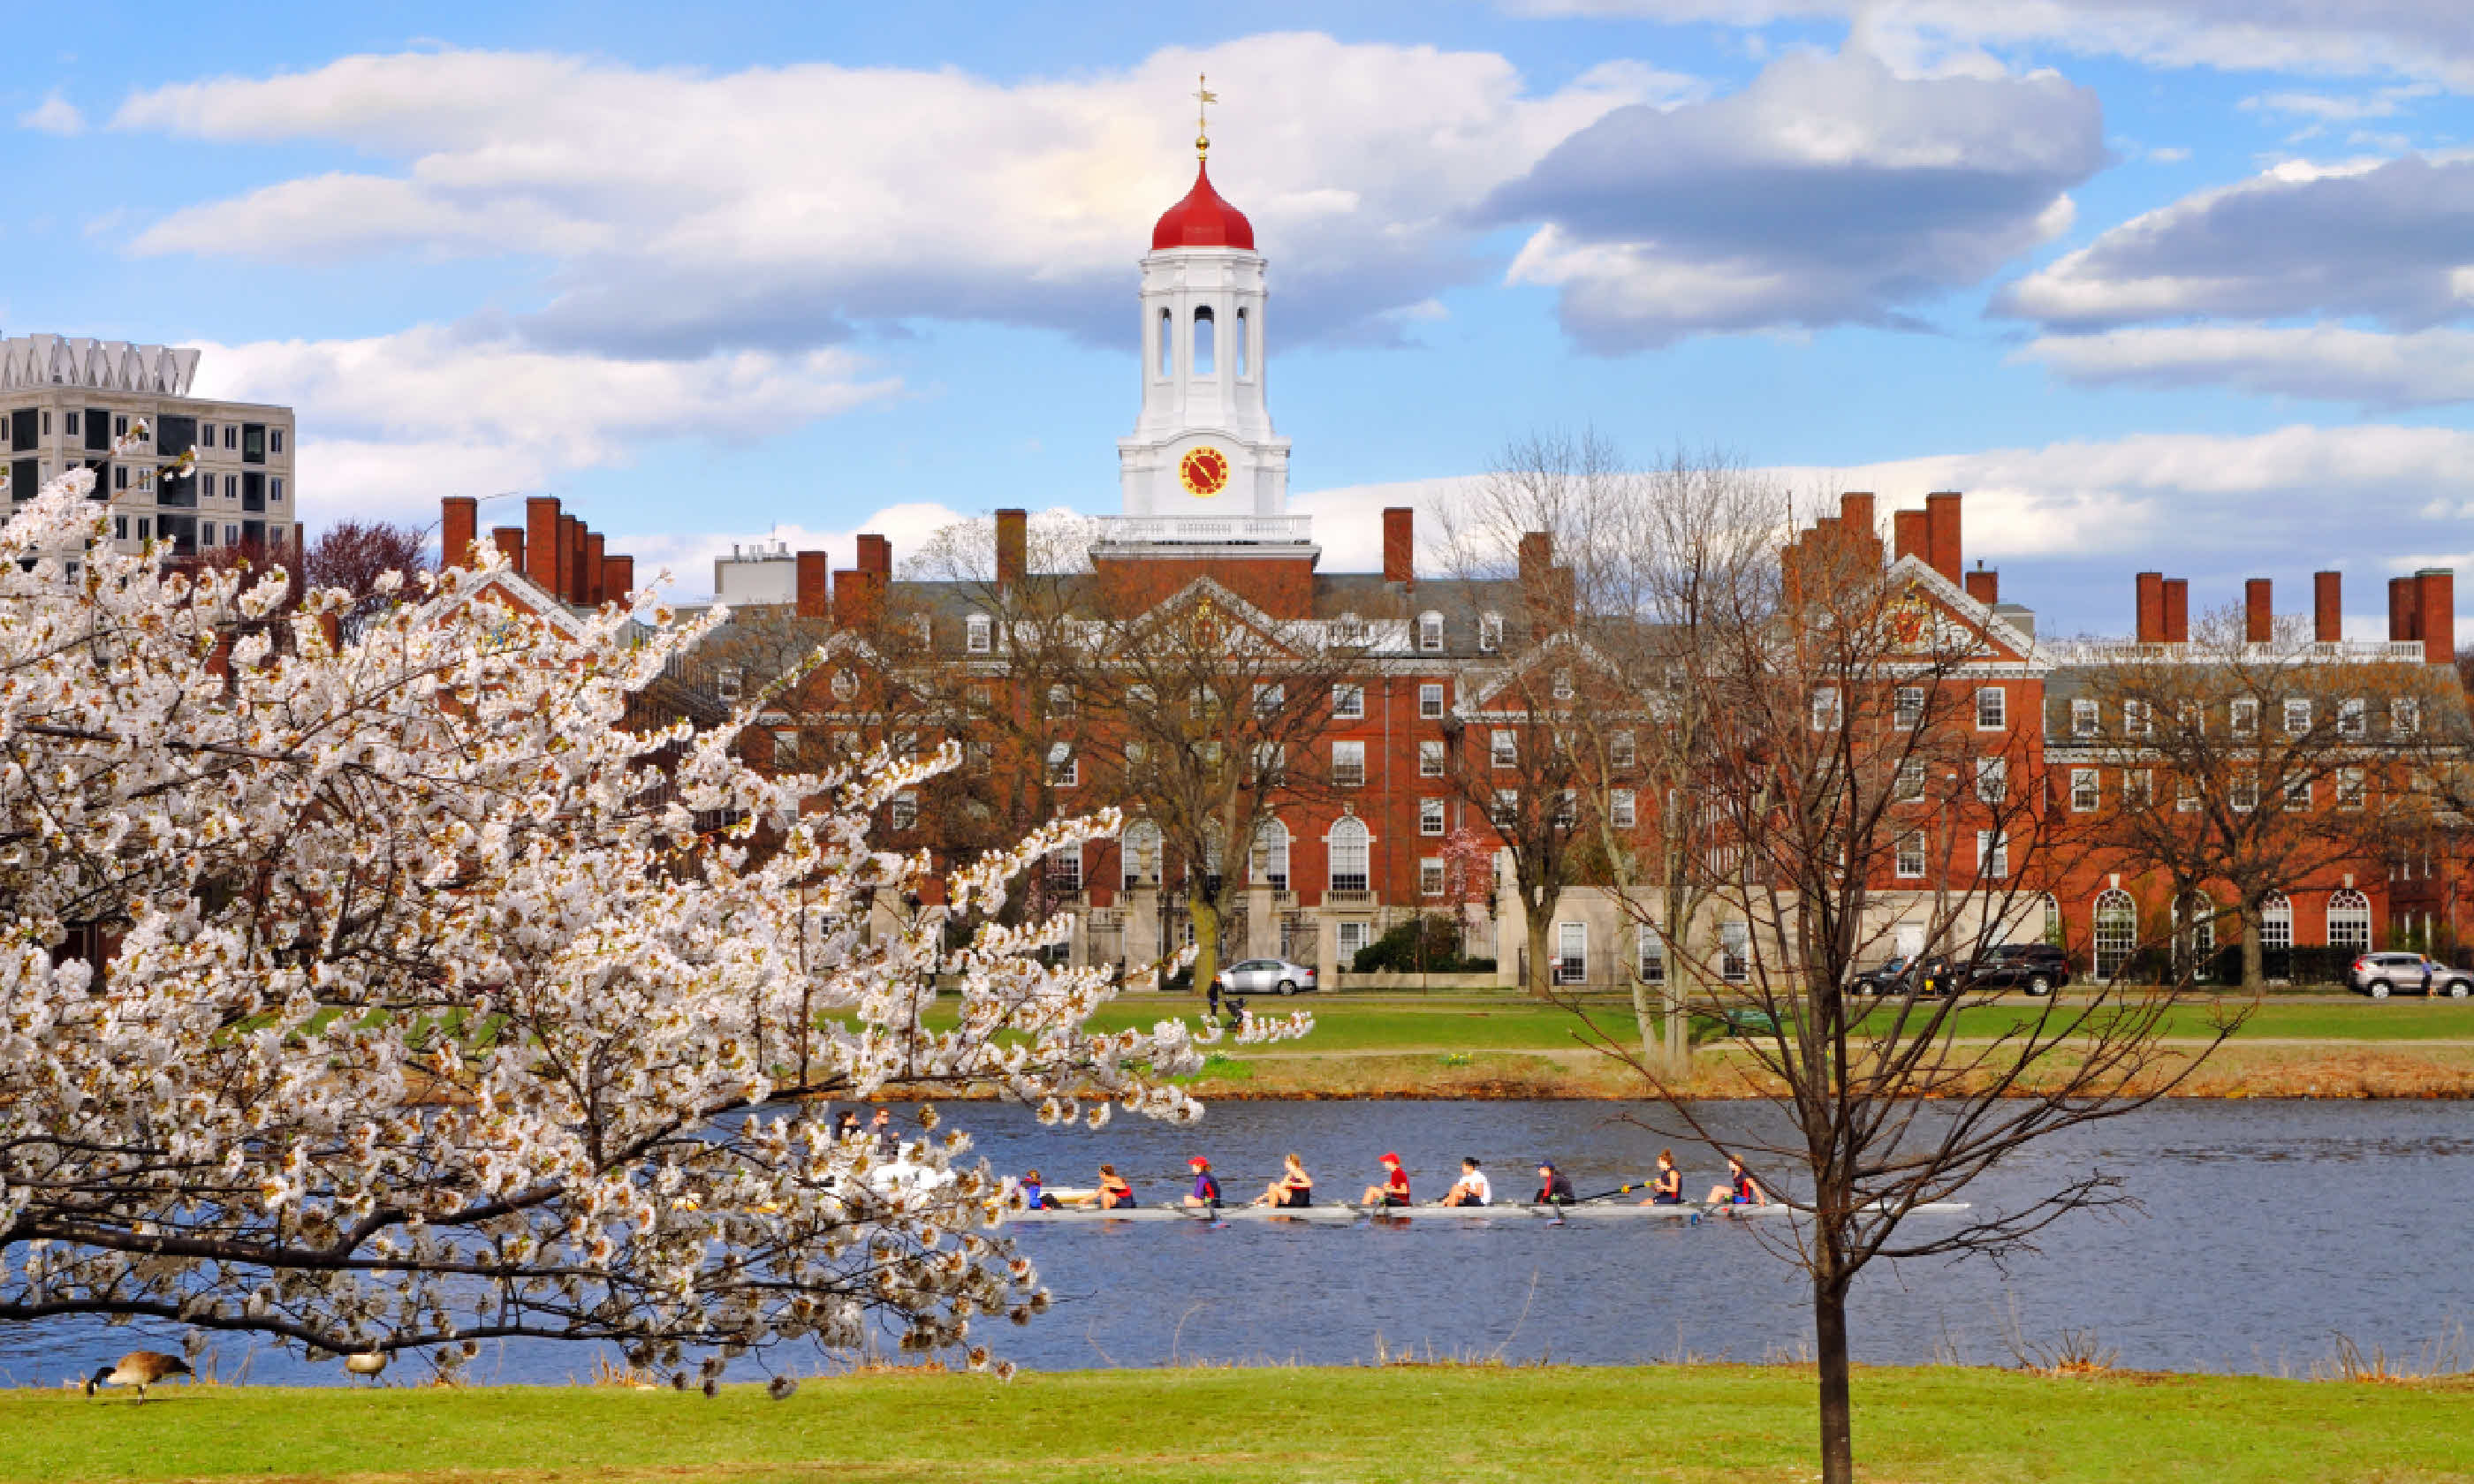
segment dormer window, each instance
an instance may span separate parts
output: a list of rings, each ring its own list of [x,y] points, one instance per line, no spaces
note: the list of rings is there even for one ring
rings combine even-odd
[[[734,665],[726,665],[718,668],[716,674],[716,692],[719,699],[728,704],[736,704],[742,698],[743,677],[740,667]]]
[[[1419,647],[1421,652],[1440,653],[1443,648],[1443,617],[1438,612],[1429,611],[1421,615],[1418,621]]]
[[[966,621],[966,648],[969,653],[982,654],[991,652],[992,623],[986,614],[971,614]]]
[[[1482,652],[1492,653],[1501,649],[1503,634],[1503,621],[1500,613],[1489,612],[1481,616],[1479,626],[1479,646]]]

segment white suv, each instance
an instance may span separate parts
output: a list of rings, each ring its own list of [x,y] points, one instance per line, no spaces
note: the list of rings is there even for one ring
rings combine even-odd
[[[2349,968],[2347,978],[2349,988],[2377,999],[2389,997],[2391,993],[2423,993],[2427,979],[2430,994],[2462,999],[2474,993],[2474,975],[2412,952],[2379,952],[2360,955]]]

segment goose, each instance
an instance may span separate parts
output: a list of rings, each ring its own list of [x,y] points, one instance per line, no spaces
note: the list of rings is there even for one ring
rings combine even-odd
[[[345,1369],[349,1375],[376,1379],[381,1376],[388,1366],[391,1357],[387,1352],[376,1351],[347,1354],[344,1359]]]
[[[191,1366],[183,1359],[162,1352],[141,1350],[125,1354],[115,1365],[99,1368],[85,1382],[83,1389],[87,1396],[93,1395],[99,1385],[134,1386],[139,1403],[146,1401],[146,1387],[174,1376],[194,1375]]]

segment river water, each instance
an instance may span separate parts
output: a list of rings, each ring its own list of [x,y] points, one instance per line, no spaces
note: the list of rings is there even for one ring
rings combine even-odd
[[[2406,1356],[2451,1345],[2474,1313],[2468,1226],[2474,1215],[2474,1113],[2456,1103],[2182,1101],[2052,1137],[1971,1186],[1967,1200],[2011,1209],[2092,1167],[2120,1176],[2143,1212],[2068,1215],[2002,1267],[1979,1258],[1876,1264],[1857,1281],[1851,1323],[1859,1360],[2007,1362],[2013,1339],[2050,1347],[2066,1329],[2089,1331],[2129,1368],[2302,1374],[2332,1352],[2338,1334]],[[1025,1225],[1012,1230],[1059,1303],[1027,1329],[999,1325],[989,1338],[1030,1367],[1151,1366],[1182,1361],[1357,1362],[1384,1352],[1591,1363],[1794,1356],[1809,1344],[1809,1308],[1800,1276],[1745,1223],[1544,1222],[1510,1216],[1377,1227],[1283,1223]],[[1210,1156],[1235,1200],[1249,1197],[1297,1151],[1317,1178],[1319,1199],[1350,1199],[1377,1176],[1380,1153],[1400,1152],[1423,1200],[1442,1194],[1465,1154],[1480,1158],[1503,1193],[1528,1193],[1538,1159],[1555,1158],[1585,1194],[1643,1176],[1661,1146],[1672,1143],[1695,1198],[1719,1178],[1719,1160],[1635,1122],[1654,1109],[1588,1102],[1220,1102],[1192,1129],[1121,1117],[1104,1131],[1044,1129],[1018,1108],[950,1108],[1001,1173],[1039,1166],[1052,1185],[1089,1185],[1098,1161],[1113,1161],[1147,1199],[1175,1199],[1189,1154]],[[0,1381],[49,1385],[158,1331],[83,1328],[0,1333]],[[485,1348],[475,1379],[563,1382],[591,1371],[590,1355],[544,1344]],[[261,1352],[248,1359],[253,1380],[333,1381],[340,1369]],[[804,1373],[826,1363],[812,1352],[774,1355],[772,1364]],[[243,1341],[216,1342],[227,1375],[242,1360]]]

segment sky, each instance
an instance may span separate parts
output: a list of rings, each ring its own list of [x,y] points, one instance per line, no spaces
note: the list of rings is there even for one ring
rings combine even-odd
[[[1525,434],[1591,428],[1639,461],[1705,449],[1780,472],[1804,492],[1870,488],[1892,509],[1946,488],[1968,491],[1966,546],[2051,634],[2127,632],[2136,570],[2190,577],[2195,608],[2237,603],[2244,577],[2273,577],[2281,611],[2305,612],[2312,570],[2343,570],[2349,631],[2383,635],[2387,577],[2474,561],[2474,24],[2461,0],[1437,0],[1412,4],[817,4],[172,5],[106,1],[28,15],[0,102],[18,207],[0,220],[0,329],[202,347],[199,393],[296,406],[304,515],[434,522],[438,497],[551,494],[693,599],[730,542],[776,536],[849,562],[855,532],[885,531],[901,558],[939,525],[1004,506],[1115,512],[1115,446],[1138,410],[1136,269],[1152,220],[1191,183],[1196,74],[1210,75],[1213,180],[1251,220],[1269,263],[1268,392],[1327,570],[1377,565],[1381,505],[1435,505]]]

